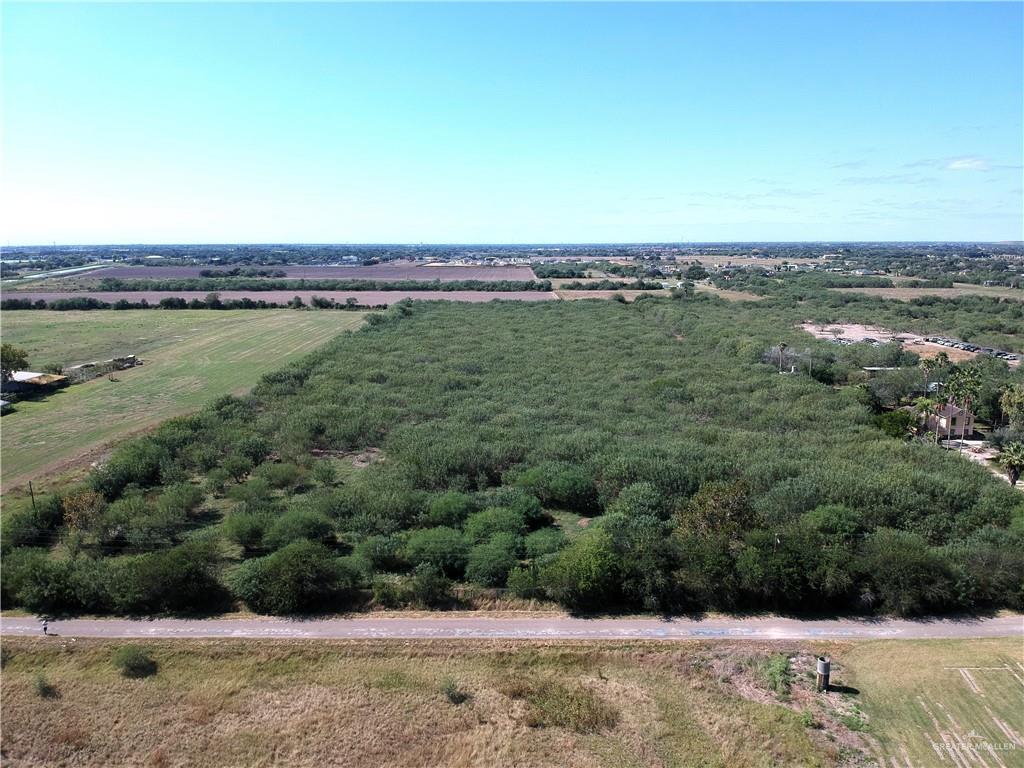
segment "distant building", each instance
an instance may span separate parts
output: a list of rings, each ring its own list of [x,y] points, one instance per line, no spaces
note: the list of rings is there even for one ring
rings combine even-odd
[[[36,392],[59,388],[65,386],[69,383],[66,376],[27,371],[17,371],[12,373],[8,381],[3,382],[3,392],[26,393]]]
[[[898,367],[866,366],[861,369],[867,374],[868,378],[873,378],[881,373],[900,370],[902,369]]]
[[[937,432],[940,438],[950,438],[961,434],[970,435],[974,433],[975,417],[971,412],[947,402],[937,413],[929,413],[926,424],[930,432]]]

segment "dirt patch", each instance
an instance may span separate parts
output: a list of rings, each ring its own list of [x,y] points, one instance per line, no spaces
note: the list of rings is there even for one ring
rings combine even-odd
[[[380,448],[371,447],[350,457],[352,466],[356,468],[364,468],[383,459],[383,453]]]
[[[885,328],[861,324],[851,323],[816,324],[809,322],[805,322],[799,327],[820,339],[842,339],[847,341],[858,342],[868,339],[884,342],[897,341],[906,341],[918,338],[912,334],[900,334]]]
[[[950,361],[956,362],[960,362],[973,359],[979,355],[977,353],[952,347],[948,347],[918,339],[903,342],[904,349],[913,352],[923,358],[932,358],[937,356],[944,351]],[[1011,366],[1017,361],[1010,361]]]
[[[733,301],[761,301],[766,297],[743,291],[719,288],[711,284],[699,283],[695,283],[695,290],[699,293],[706,293],[716,295],[726,300]]]
[[[666,289],[656,289],[654,290],[560,290],[554,292],[558,298],[565,300],[601,299],[605,300],[612,299],[617,295],[624,297],[630,304],[642,295],[661,296],[670,296],[670,291]]]
[[[878,745],[872,737],[861,731],[869,725],[858,704],[855,691],[835,683],[844,678],[844,667],[832,658],[832,691],[818,692],[815,687],[817,655],[805,649],[787,651],[783,649],[775,658],[781,659],[783,655],[788,663],[788,683],[780,690],[773,690],[764,672],[766,656],[763,649],[751,650],[731,648],[728,652],[712,652],[710,666],[716,680],[744,698],[758,703],[779,705],[802,714],[811,730],[812,738],[823,747],[832,744],[839,745],[853,762],[840,760],[839,764],[860,765],[860,755],[877,751]]]
[[[923,358],[933,358],[944,352],[952,362],[961,362],[974,359],[983,353],[970,351],[926,341],[921,335],[910,333],[900,333],[881,327],[852,323],[817,324],[805,321],[800,327],[817,338],[831,340],[835,339],[850,342],[861,342],[866,340],[901,343],[906,350],[914,353]],[[1021,364],[1021,360],[1009,360],[1008,365],[1013,369]]]

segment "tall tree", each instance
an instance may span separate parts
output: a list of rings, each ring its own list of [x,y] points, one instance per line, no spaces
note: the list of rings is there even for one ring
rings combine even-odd
[[[962,451],[966,433],[966,429],[972,403],[977,397],[981,387],[981,380],[980,371],[972,366],[958,367],[949,378],[948,388],[951,402],[962,410],[960,428],[960,438],[958,450]]]
[[[1004,415],[1012,426],[1020,428],[1024,428],[1024,384],[1014,384],[1007,388],[1000,397],[1000,407]]]
[[[9,380],[13,372],[25,369],[28,364],[28,356],[25,350],[8,343],[3,343],[0,347],[0,373],[4,382]]]
[[[1015,486],[1024,468],[1024,442],[1014,442],[1005,446],[997,460],[1004,470],[1011,485]]]

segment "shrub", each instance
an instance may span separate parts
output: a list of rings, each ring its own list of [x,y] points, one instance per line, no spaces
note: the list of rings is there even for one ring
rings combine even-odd
[[[55,699],[61,697],[57,687],[50,683],[42,672],[37,672],[33,681],[33,685],[36,695],[45,699]]]
[[[472,496],[454,491],[450,491],[433,498],[423,518],[424,524],[428,526],[444,526],[454,528],[462,527],[468,516],[475,510],[475,504]]]
[[[271,489],[269,484],[263,477],[251,477],[251,478],[231,488],[228,492],[228,497],[236,501],[241,502],[252,509],[270,506],[272,502]]]
[[[46,545],[52,542],[54,531],[61,525],[63,517],[62,499],[56,495],[50,495],[41,498],[35,507],[27,507],[4,514],[2,521],[2,545],[4,551],[19,547]]]
[[[464,528],[466,535],[472,542],[479,544],[488,540],[497,533],[507,533],[517,536],[523,536],[526,532],[526,524],[522,514],[512,509],[500,508],[489,508],[468,516]]]
[[[209,542],[193,541],[162,551],[113,559],[110,564],[111,569],[109,590],[114,609],[118,612],[128,614],[155,614],[169,612],[187,612],[222,609],[225,604],[226,593],[217,576],[218,553],[214,544]]]
[[[230,540],[250,551],[262,548],[264,537],[273,520],[272,514],[267,511],[249,511],[245,508],[231,512],[222,523],[225,536]]]
[[[183,517],[193,512],[203,500],[205,493],[197,486],[186,483],[180,483],[168,487],[160,496],[157,502],[157,509],[166,512],[180,513]]]
[[[555,560],[542,571],[540,580],[546,591],[553,599],[570,608],[584,609],[610,606],[620,599],[619,580],[619,558],[615,552],[609,533],[600,529],[589,530],[560,552]]]
[[[247,457],[235,454],[225,458],[222,464],[222,468],[227,472],[229,476],[237,482],[239,482],[247,476],[253,469],[253,461]]]
[[[534,559],[557,552],[565,546],[566,538],[564,531],[558,527],[552,526],[534,531],[525,537],[524,544],[526,557]]]
[[[144,486],[152,485],[160,480],[160,464],[167,456],[166,451],[151,439],[143,438],[128,443],[114,451],[107,463],[91,473],[90,480],[93,489],[100,493],[108,500],[116,499],[129,484]]]
[[[659,491],[651,482],[639,482],[627,486],[621,490],[618,496],[605,512],[613,514],[619,513],[632,517],[644,515],[659,517],[665,517],[668,510],[664,499]]]
[[[273,520],[264,538],[266,545],[274,549],[278,549],[296,540],[303,539],[314,541],[325,541],[333,535],[333,523],[325,516],[316,510],[293,509]]]
[[[243,563],[232,575],[230,582],[235,595],[256,612],[267,614],[292,614],[334,609],[346,604],[351,599],[358,577],[354,570],[343,564],[322,544],[302,540],[294,542],[270,555]]]
[[[207,474],[205,484],[206,491],[212,495],[222,495],[228,482],[232,477],[228,470],[222,467],[218,467],[210,470]]]
[[[112,663],[121,673],[124,677],[133,678],[144,678],[154,675],[158,670],[158,663],[150,657],[145,649],[138,646],[130,645],[117,648],[112,657]]]
[[[470,552],[466,569],[467,580],[489,587],[500,587],[505,585],[509,573],[518,561],[517,553],[521,545],[521,539],[513,533],[495,533],[487,542],[475,546]]]
[[[395,571],[404,570],[408,564],[402,556],[402,542],[398,537],[377,535],[365,538],[354,547],[353,554],[368,561],[375,571]]]
[[[923,613],[934,607],[949,606],[953,592],[953,579],[948,563],[919,536],[908,532],[889,529],[879,529],[866,538],[860,560],[861,569],[875,586],[875,599],[883,611],[900,615],[909,615]]]
[[[540,578],[540,569],[535,565],[519,566],[512,569],[507,578],[507,587],[512,594],[523,599],[539,599],[545,596],[543,585]]]
[[[34,613],[46,615],[87,611],[102,612],[108,608],[108,595],[106,583],[107,566],[106,562],[82,556],[74,558],[51,558],[39,550],[28,550],[31,554],[21,559],[19,551],[4,558],[3,569],[4,582],[11,578],[12,584],[4,584],[5,592],[13,587],[15,591],[15,601]]]
[[[396,608],[405,604],[409,596],[404,577],[389,574],[376,576],[373,580],[371,586],[374,605],[390,608]]]
[[[257,477],[264,479],[271,487],[291,492],[301,482],[302,473],[295,463],[266,463],[259,466],[256,471]]]
[[[332,486],[336,483],[337,473],[335,466],[330,460],[323,459],[316,462],[313,466],[311,473],[313,480],[322,486],[328,487]]]
[[[788,656],[784,654],[775,654],[761,661],[758,668],[760,673],[769,689],[784,698],[788,696],[793,677]]]
[[[457,576],[461,574],[466,564],[469,547],[466,537],[456,530],[444,526],[413,531],[407,536],[405,547],[405,558],[414,565],[429,564],[439,568],[448,576]]]
[[[521,473],[515,483],[530,491],[546,506],[572,510],[586,514],[595,512],[597,504],[597,494],[592,477],[583,468],[573,465],[554,462],[546,462]]]
[[[450,580],[446,578],[441,570],[436,566],[430,563],[422,563],[414,569],[408,583],[409,595],[413,603],[422,607],[439,607],[450,603],[452,599],[451,589],[452,585]]]
[[[612,728],[619,722],[619,710],[583,686],[565,686],[549,680],[534,681],[514,680],[505,685],[502,692],[511,698],[525,700],[527,707],[525,722],[532,727],[561,727],[580,733],[594,733]]]
[[[442,692],[450,703],[457,706],[467,701],[471,696],[459,688],[453,678],[448,677],[444,680],[441,687]]]

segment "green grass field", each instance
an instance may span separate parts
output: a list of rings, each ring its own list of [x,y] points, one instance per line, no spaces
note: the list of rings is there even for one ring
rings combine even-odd
[[[6,312],[3,317],[3,340],[27,349],[33,370],[51,362],[67,365],[133,353],[145,360],[142,367],[117,373],[115,383],[103,377],[64,389],[43,400],[18,402],[15,412],[2,417],[3,482],[5,490],[45,473],[66,467],[71,461],[107,443],[175,416],[198,408],[219,395],[242,392],[252,386],[261,375],[311,351],[343,331],[360,326],[364,313],[276,310],[254,311],[181,311],[131,310],[125,311],[55,312]]]

